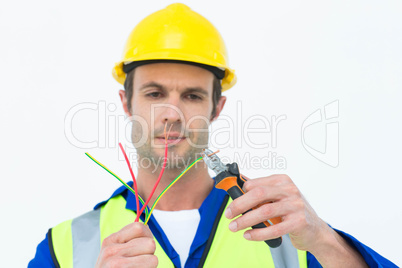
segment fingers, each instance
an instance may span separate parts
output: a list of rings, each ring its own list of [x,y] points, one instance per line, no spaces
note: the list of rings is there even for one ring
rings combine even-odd
[[[248,179],[244,184],[243,189],[247,192],[254,188],[258,186],[275,187],[288,184],[291,183],[293,184],[293,182],[289,176],[285,174],[276,174],[265,177],[263,177],[252,179]]]
[[[135,257],[126,259],[128,265],[133,265],[131,266],[126,266],[129,267],[136,267],[153,268],[158,266],[158,258],[154,255],[143,255]],[[115,266],[118,267],[127,267],[123,265],[121,266]]]
[[[243,187],[245,194],[235,200],[230,204],[225,212],[225,216],[230,219],[237,217],[229,225],[229,229],[235,232],[255,225],[270,219],[274,222],[278,217],[283,221],[265,228],[259,228],[248,230],[244,233],[244,237],[249,240],[257,241],[270,240],[289,234],[292,243],[296,248],[304,250],[313,249],[319,247],[320,241],[328,228],[325,222],[321,219],[318,216],[293,182],[290,177],[284,174],[279,174],[245,181]]]
[[[243,236],[248,240],[257,241],[262,241],[274,239],[290,233],[292,230],[293,223],[290,221],[284,221],[280,223],[266,228],[264,228],[252,229],[245,232]]]
[[[131,241],[127,243],[125,243],[126,246],[124,250],[123,249],[121,255],[128,257],[141,255],[154,254],[156,249],[156,244],[154,238],[142,237]]]
[[[139,222],[135,222],[126,226],[119,231],[111,235],[104,240],[105,245],[116,243],[120,244],[121,243],[125,243],[133,239],[140,237],[148,237],[152,238],[153,237],[152,233],[148,227],[144,226],[145,225]]]
[[[103,252],[106,257],[109,257],[117,255],[124,257],[133,257],[141,255],[154,254],[156,247],[155,241],[153,238],[145,237],[141,237],[132,240],[126,243],[120,244],[115,244],[108,246],[104,248]]]
[[[270,226],[266,228],[254,229],[248,230],[244,233],[244,237],[249,240],[258,241],[268,240],[276,238],[282,236],[289,233],[291,237],[296,238],[300,236],[303,231],[310,231],[314,233],[317,229],[318,226],[311,225],[312,218],[306,217],[306,214],[304,212],[297,208],[292,212],[283,217],[283,221],[281,223]],[[321,221],[316,224],[319,224],[323,221]],[[327,226],[325,223],[324,221],[324,225]]]
[[[286,175],[273,175],[246,181],[243,186],[245,194],[235,200],[230,204],[225,212],[225,216],[230,219],[238,217],[229,224],[229,229],[234,232],[245,229],[274,218],[281,218],[282,222],[273,225],[266,228],[255,229],[246,231],[244,236],[248,239],[258,241],[273,239],[294,231],[300,231],[296,228],[307,225],[301,225],[301,220],[306,218],[309,213],[306,209],[306,203],[299,190],[290,178]]]
[[[231,219],[257,206],[267,202],[276,202],[293,196],[298,195],[299,191],[287,175],[273,175],[272,176],[245,181],[243,188],[245,190],[245,194],[235,200],[230,204],[225,212],[225,216],[230,219]]]
[[[228,207],[225,212],[225,216],[230,219],[231,219],[263,203],[279,199],[280,194],[271,191],[265,187],[257,187],[247,192],[243,195],[239,197],[231,203]]]
[[[156,249],[156,244],[153,236],[148,226],[144,226],[142,223],[136,222],[126,226],[119,231],[109,236],[103,241],[101,251],[99,255],[96,267],[156,267],[158,263],[157,257],[153,255]]]
[[[154,255],[141,255],[139,256],[127,258],[117,258],[109,259],[101,264],[100,266],[98,263],[96,267],[100,267],[104,268],[109,267],[117,267],[134,268],[141,267],[148,268],[152,268],[157,267],[158,263],[158,258]]]
[[[229,229],[234,232],[240,230],[256,225],[260,223],[276,217],[280,217],[285,215],[291,212],[291,208],[285,207],[282,203],[268,203],[263,205],[256,209],[252,210],[233,221],[229,224]]]

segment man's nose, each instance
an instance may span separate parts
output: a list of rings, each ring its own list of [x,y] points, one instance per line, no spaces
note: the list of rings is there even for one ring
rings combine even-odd
[[[167,102],[162,105],[161,114],[162,123],[170,123],[174,124],[175,123],[180,123],[184,121],[184,115],[181,109],[180,101],[179,98],[175,97],[171,97]]]

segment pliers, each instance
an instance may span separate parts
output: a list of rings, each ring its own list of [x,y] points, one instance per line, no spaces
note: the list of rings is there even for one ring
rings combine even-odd
[[[244,192],[242,189],[243,185],[246,180],[240,173],[237,163],[235,162],[228,164],[223,164],[218,156],[208,149],[204,149],[203,154],[203,159],[207,166],[216,173],[215,182],[215,187],[221,189],[225,190],[230,196],[234,200],[244,194]],[[260,223],[251,227],[254,229],[259,228],[264,228],[282,222],[282,220],[279,216]],[[271,240],[265,240],[266,244],[273,248],[280,246],[283,238],[279,237]],[[265,204],[261,204],[255,207],[251,209],[256,209]],[[244,213],[244,214],[252,210],[250,209]]]

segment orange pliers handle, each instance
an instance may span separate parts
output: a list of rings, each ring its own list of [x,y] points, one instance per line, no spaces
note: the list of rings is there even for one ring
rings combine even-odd
[[[233,163],[226,165],[228,166],[228,170],[219,174],[215,178],[216,183],[214,187],[225,190],[230,196],[234,200],[239,197],[245,194],[242,189],[243,185],[246,180],[240,173],[238,167],[237,163]],[[260,228],[265,228],[283,221],[280,217],[274,217],[276,218],[269,219],[256,225],[252,226],[253,229]],[[281,237],[265,241],[270,247],[275,248],[281,245],[282,241]],[[265,204],[261,204],[251,209],[256,209]],[[250,212],[249,210],[244,213]]]

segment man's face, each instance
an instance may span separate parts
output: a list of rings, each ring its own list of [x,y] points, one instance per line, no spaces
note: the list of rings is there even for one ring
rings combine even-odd
[[[168,143],[168,162],[167,168],[173,169],[175,168],[182,169],[200,156],[202,149],[208,146],[208,127],[211,122],[213,81],[213,74],[205,69],[191,65],[174,63],[155,63],[137,67],[134,76],[132,104],[133,125],[132,134],[132,139],[140,159],[147,158],[151,160],[153,164],[161,165],[164,154],[164,129],[167,122],[167,129],[171,128]]]

